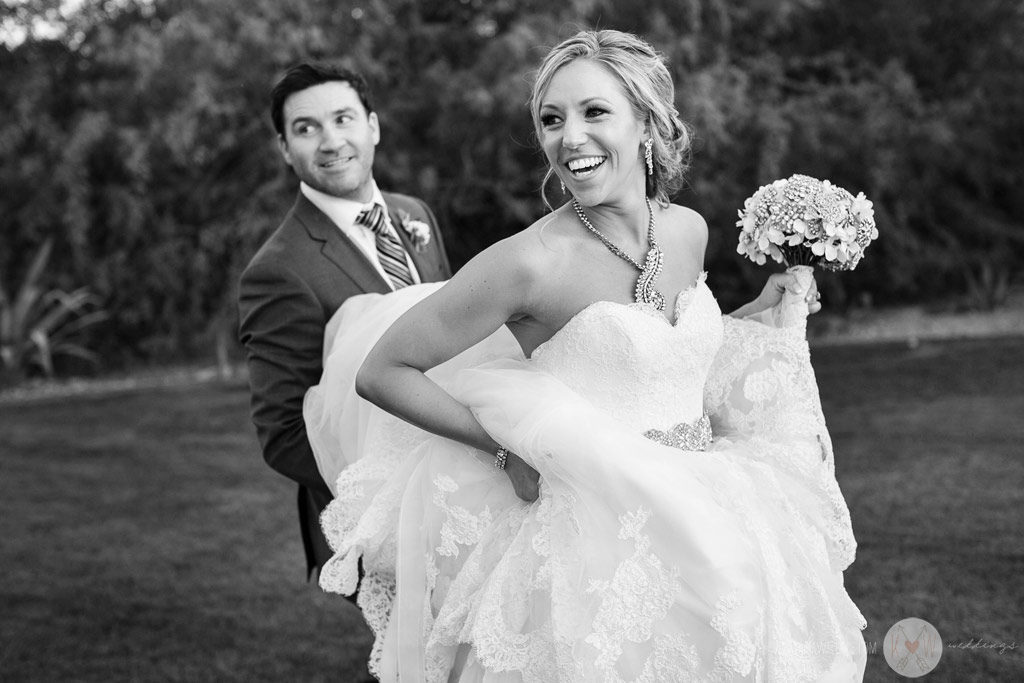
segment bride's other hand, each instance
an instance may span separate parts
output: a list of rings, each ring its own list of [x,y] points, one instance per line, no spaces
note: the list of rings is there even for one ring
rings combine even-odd
[[[756,299],[733,311],[730,315],[737,318],[747,317],[776,306],[780,303],[787,290],[796,293],[800,287],[796,275],[792,273],[779,273],[770,275],[762,291]],[[812,278],[808,291],[803,295],[808,307],[808,313],[813,315],[822,309],[816,280]]]
[[[508,454],[504,470],[511,482],[517,496],[527,502],[534,502],[539,496],[539,473],[516,454],[510,452]]]
[[[774,307],[780,303],[784,294],[788,290],[794,293],[799,292],[799,285],[796,275],[792,273],[777,273],[770,276],[757,300],[763,303],[762,309]],[[810,314],[818,313],[822,308],[816,281],[812,276],[808,290],[804,295]]]

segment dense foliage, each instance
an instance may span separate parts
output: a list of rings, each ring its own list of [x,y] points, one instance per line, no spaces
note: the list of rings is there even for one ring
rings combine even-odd
[[[1024,8],[1010,0],[649,0],[640,12],[633,0],[362,0],[87,0],[73,11],[59,11],[60,0],[3,0],[0,21],[8,37],[0,58],[0,280],[14,286],[38,245],[53,237],[52,287],[89,287],[111,318],[92,329],[92,342],[111,366],[139,358],[164,360],[201,355],[233,345],[235,283],[240,269],[291,204],[295,182],[276,151],[267,110],[269,85],[288,65],[305,58],[331,58],[363,71],[372,83],[384,133],[376,173],[382,187],[421,195],[438,211],[456,264],[542,214],[538,185],[543,169],[526,108],[531,73],[548,47],[582,27],[611,27],[640,32],[664,52],[677,83],[677,106],[697,132],[692,173],[678,200],[703,212],[713,231],[707,263],[725,300],[748,294],[764,276],[734,254],[736,208],[761,184],[797,171],[826,178],[874,200],[881,239],[855,273],[821,278],[831,307],[913,300],[995,306],[1024,260],[1024,166]]]

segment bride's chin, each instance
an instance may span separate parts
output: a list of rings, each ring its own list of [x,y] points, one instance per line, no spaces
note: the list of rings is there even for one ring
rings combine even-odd
[[[576,188],[570,191],[572,195],[571,199],[575,199],[581,206],[586,208],[598,206],[606,202],[608,194],[599,188],[585,188]]]
[[[603,206],[632,206],[636,202],[642,202],[646,195],[644,186],[634,187],[632,183],[623,180],[618,182],[610,181],[595,183],[582,183],[572,186],[567,183],[567,191],[571,194],[570,201],[574,198],[582,207],[587,208]]]

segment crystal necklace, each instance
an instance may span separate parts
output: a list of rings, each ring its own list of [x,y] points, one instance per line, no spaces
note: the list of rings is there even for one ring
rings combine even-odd
[[[659,276],[663,267],[664,255],[655,238],[655,221],[652,207],[649,198],[645,198],[649,214],[648,239],[649,247],[643,266],[620,249],[592,225],[578,201],[574,197],[572,205],[577,215],[585,227],[597,237],[611,252],[634,266],[640,273],[636,284],[634,296],[637,303],[652,305],[656,310],[663,311],[665,306],[664,296],[653,286]]]

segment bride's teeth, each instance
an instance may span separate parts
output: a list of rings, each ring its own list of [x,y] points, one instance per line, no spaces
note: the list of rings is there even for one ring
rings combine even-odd
[[[567,163],[569,170],[575,173],[584,172],[595,168],[604,162],[604,157],[589,157],[585,158],[572,160]]]

